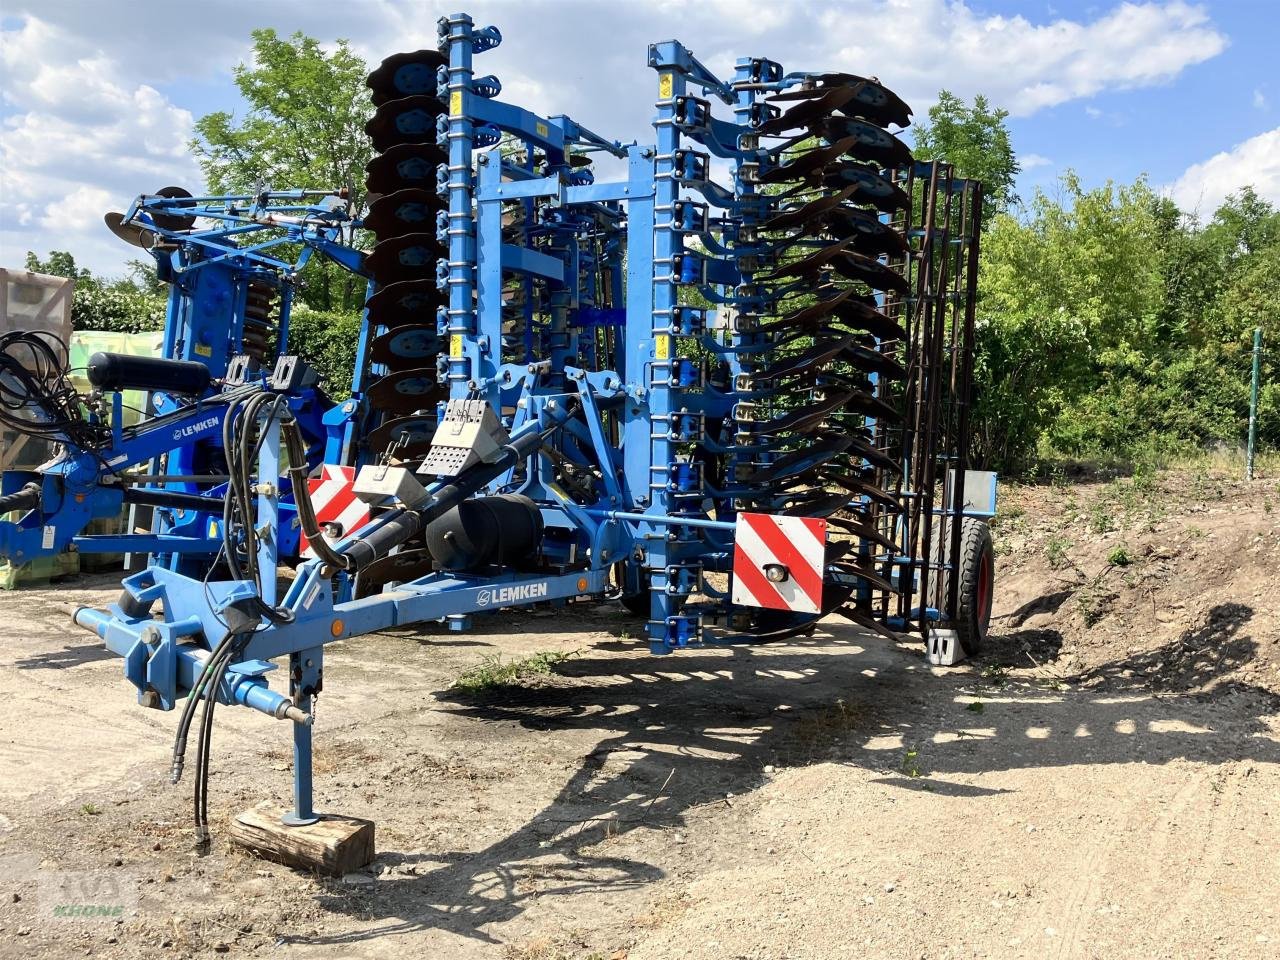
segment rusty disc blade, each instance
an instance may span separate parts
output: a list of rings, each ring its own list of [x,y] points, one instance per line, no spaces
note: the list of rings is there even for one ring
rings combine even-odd
[[[370,358],[377,363],[404,366],[407,360],[413,366],[422,366],[425,361],[432,359],[441,352],[444,342],[438,335],[434,324],[414,324],[395,328],[375,339],[370,346]]]
[[[375,114],[365,125],[365,131],[369,136],[375,150],[384,151],[393,146],[404,143],[436,143],[436,117],[447,112],[445,104],[430,95],[416,95],[388,101],[379,106]]]
[[[448,66],[448,58],[435,49],[424,49],[413,52],[399,53],[386,58],[366,79],[366,86],[371,89],[375,107],[388,101],[414,95],[426,95],[435,96],[438,88],[438,68]]]
[[[379,378],[367,391],[367,396],[374,407],[386,412],[405,414],[431,407],[447,396],[447,389],[439,385],[436,379],[436,369],[432,366],[401,371]]]
[[[436,414],[413,414],[387,421],[370,433],[367,441],[370,453],[381,454],[394,445],[398,459],[407,459],[425,455],[429,450],[437,425]]]
[[[381,195],[392,194],[406,188],[426,188],[434,191],[434,186],[437,181],[437,167],[448,159],[445,150],[434,143],[403,143],[390,147],[369,161],[365,168],[366,174],[366,185],[369,191]]]
[[[371,204],[369,211],[363,221],[363,227],[376,233],[380,238],[412,233],[435,232],[438,212],[446,209],[446,201],[431,190],[420,187],[411,187],[384,194]]]
[[[437,259],[447,256],[447,252],[433,232],[408,234],[380,241],[366,259],[366,265],[379,283],[393,284],[401,281],[431,278],[434,282]]]
[[[438,290],[435,279],[408,280],[392,283],[378,290],[366,303],[370,323],[392,328],[407,324],[430,325],[435,323],[437,308],[444,303],[444,295]]]
[[[406,582],[418,579],[432,572],[433,568],[432,558],[426,549],[416,549],[404,551],[376,560],[359,571],[354,592],[356,599],[376,594],[385,584],[393,582]]]

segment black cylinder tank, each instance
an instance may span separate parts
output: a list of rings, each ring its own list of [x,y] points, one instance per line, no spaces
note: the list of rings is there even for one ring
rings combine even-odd
[[[521,495],[508,494],[465,500],[433,521],[424,532],[429,553],[442,569],[452,571],[472,570],[489,565],[509,565],[525,560],[537,551],[543,535],[543,524],[540,510],[532,500]]]
[[[90,357],[86,369],[89,382],[96,388],[108,391],[118,391],[130,389],[163,391],[183,395],[198,395],[204,393],[211,381],[210,369],[198,362],[101,352],[96,352]]]

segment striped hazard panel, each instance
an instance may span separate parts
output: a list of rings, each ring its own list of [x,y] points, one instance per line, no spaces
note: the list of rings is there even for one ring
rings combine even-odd
[[[739,513],[736,518],[732,595],[733,604],[809,613],[821,613],[827,523],[823,519],[747,513]]]
[[[317,519],[323,530],[326,524],[337,526],[337,536],[326,538],[332,541],[346,537],[369,521],[370,517],[369,505],[358,499],[352,489],[356,473],[355,468],[323,464],[321,477],[308,480],[309,491]],[[315,553],[304,533],[301,537],[301,556],[305,558],[315,557]]]

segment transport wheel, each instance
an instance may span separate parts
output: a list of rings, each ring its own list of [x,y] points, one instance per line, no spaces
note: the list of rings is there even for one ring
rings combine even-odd
[[[964,517],[961,529],[960,552],[957,565],[960,579],[954,623],[962,647],[967,656],[975,656],[980,652],[988,632],[994,591],[994,554],[992,540],[988,524],[975,518]]]

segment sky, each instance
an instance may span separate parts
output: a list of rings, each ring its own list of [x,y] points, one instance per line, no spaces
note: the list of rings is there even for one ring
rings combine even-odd
[[[124,209],[136,195],[172,184],[201,189],[200,171],[188,148],[194,119],[216,110],[244,111],[231,71],[249,56],[252,28],[302,31],[326,43],[343,37],[373,66],[391,53],[435,45],[435,20],[463,8],[481,25],[497,24],[505,40],[477,59],[477,73],[494,73],[503,83],[503,99],[547,115],[565,114],[612,139],[650,141],[657,78],[645,63],[648,43],[677,38],[723,78],[739,56],[767,56],[788,70],[836,70],[880,77],[923,117],[941,88],[968,98],[979,93],[1010,112],[1008,124],[1023,169],[1017,188],[1025,200],[1040,188],[1052,194],[1063,172],[1074,169],[1087,187],[1146,176],[1185,210],[1207,218],[1226,195],[1246,184],[1280,205],[1280,0],[1095,2],[988,0],[466,0],[211,0],[196,5],[155,0],[5,0],[0,7],[0,266],[21,267],[26,251],[71,250],[82,265],[116,276],[136,251],[106,231],[103,213]]]

